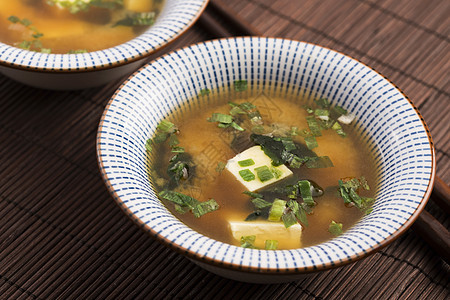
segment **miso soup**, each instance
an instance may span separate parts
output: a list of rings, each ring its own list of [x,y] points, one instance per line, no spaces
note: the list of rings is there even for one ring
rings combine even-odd
[[[377,181],[374,161],[352,124],[354,120],[352,115],[340,107],[331,105],[327,98],[308,99],[303,95],[265,91],[248,92],[246,82],[235,82],[235,90],[213,97],[209,90],[201,91],[199,104],[180,109],[159,124],[155,136],[147,141],[150,179],[168,209],[189,227],[214,239],[238,246],[263,249],[287,249],[311,246],[328,240],[342,233],[371,211]]]
[[[13,0],[9,1],[3,0],[0,4],[0,41],[13,46],[33,51],[49,53],[72,53],[89,52],[109,48],[127,42],[142,33],[153,24],[163,5],[163,0]]]

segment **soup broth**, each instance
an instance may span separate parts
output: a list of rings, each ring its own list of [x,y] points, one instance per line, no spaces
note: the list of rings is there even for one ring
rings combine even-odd
[[[177,126],[176,135],[180,144],[193,160],[187,180],[181,180],[174,190],[203,202],[213,198],[218,204],[218,209],[198,217],[189,212],[180,213],[175,204],[163,200],[167,207],[186,225],[203,234],[220,241],[239,246],[242,242],[232,234],[229,221],[265,222],[267,218],[262,208],[258,217],[255,207],[251,200],[256,196],[244,193],[247,189],[233,174],[223,167],[227,161],[246,149],[255,145],[249,135],[256,130],[255,124],[240,115],[238,124],[245,130],[241,132],[231,127],[221,128],[214,122],[206,121],[215,113],[229,114],[231,105],[227,102],[232,101],[234,106],[244,103],[254,104],[261,117],[263,125],[258,127],[260,135],[275,137],[289,136],[296,145],[305,145],[305,135],[309,135],[307,117],[314,115],[309,108],[303,107],[315,102],[308,101],[300,96],[288,96],[280,93],[272,94],[266,90],[255,93],[239,92],[224,93],[216,100],[206,94],[198,107],[180,110],[168,118]],[[304,164],[298,168],[288,167],[293,171],[293,175],[255,192],[272,204],[277,197],[289,202],[290,197],[273,192],[301,180],[308,180],[315,189],[313,209],[306,214],[307,224],[300,222],[302,229],[299,246],[305,247],[321,243],[334,237],[330,225],[333,221],[342,225],[343,232],[351,227],[365,214],[370,212],[370,208],[361,209],[352,203],[346,203],[340,194],[339,180],[364,177],[370,185],[370,191],[362,188],[355,189],[361,197],[373,197],[376,184],[375,165],[371,156],[351,125],[342,125],[346,136],[339,135],[334,129],[321,130],[321,135],[315,137],[318,146],[310,150],[318,156],[328,156],[334,167],[320,168],[307,168]],[[153,143],[150,155],[150,179],[159,193],[168,187],[169,178],[167,174],[170,159],[174,156],[167,142]],[[296,248],[280,242],[276,249]],[[298,204],[303,205],[302,197],[298,196],[295,200]]]
[[[163,5],[163,0],[83,0],[79,1],[63,0],[16,0],[10,1],[2,0],[0,4],[0,41],[13,46],[39,52],[54,53],[63,53],[89,52],[109,48],[127,42],[142,33],[152,24]]]

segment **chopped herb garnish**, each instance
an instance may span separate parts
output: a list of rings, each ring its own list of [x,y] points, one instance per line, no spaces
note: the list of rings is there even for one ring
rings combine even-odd
[[[343,137],[346,137],[346,133],[344,131],[342,127],[339,123],[340,122],[335,122],[331,128],[336,131],[337,134]]]
[[[158,194],[159,196],[164,199],[172,202],[178,205],[178,211],[182,208],[191,210],[195,217],[199,217],[207,213],[217,210],[220,207],[214,199],[210,199],[204,202],[201,202],[194,198],[184,194],[177,192],[168,190],[164,190]]]
[[[253,159],[250,158],[245,160],[239,161],[238,162],[239,166],[244,167],[254,165],[255,163]]]
[[[279,199],[275,199],[270,210],[268,220],[271,221],[276,221],[274,222],[280,221],[286,207],[286,201],[284,200]]]
[[[332,221],[329,226],[328,231],[332,234],[336,236],[342,234],[342,227],[343,227],[342,223],[337,223],[334,221]]]
[[[254,174],[248,169],[244,169],[239,171],[239,175],[244,179],[242,180],[249,182],[247,181],[251,181],[255,179],[256,178]]]
[[[113,9],[118,8],[123,6],[123,0],[47,0],[48,5],[55,5],[61,8],[67,9],[70,13],[75,14],[82,11],[87,11],[91,7],[95,7]]]
[[[276,240],[266,240],[265,243],[265,250],[276,250],[278,246],[278,241]]]
[[[169,175],[171,186],[175,185],[175,186],[179,185],[180,181],[188,179],[190,173],[190,169],[193,164],[191,158],[188,154],[184,153],[180,153],[175,155],[170,159],[167,171],[168,176]]]
[[[260,209],[273,206],[271,205],[273,204],[261,198],[255,198],[250,201],[255,205],[256,208]]]
[[[320,136],[322,135],[319,124],[317,122],[315,118],[316,117],[310,116],[306,117],[306,118],[308,125],[309,128],[313,136]]]
[[[257,210],[248,215],[244,221],[253,221],[260,217],[261,213],[261,211],[259,210]]]
[[[215,171],[216,169],[216,172],[220,173],[225,169],[226,165],[226,163],[221,161],[219,161],[217,165]]]
[[[67,53],[70,54],[80,54],[89,52],[85,49],[74,49],[76,50],[71,50]]]
[[[313,149],[319,146],[318,145],[316,138],[314,137],[316,136],[307,136],[309,137],[304,137],[305,143],[308,148],[309,149]]]
[[[118,26],[149,26],[154,24],[156,15],[154,12],[137,12],[128,15],[114,24],[113,27]]]
[[[244,191],[243,194],[245,194],[251,197],[256,198],[263,198],[263,195],[258,193],[256,193],[249,191]]]
[[[293,225],[297,224],[298,222],[295,215],[293,211],[289,211],[289,212],[283,214],[281,218],[284,224],[285,228],[288,228],[292,226]]]
[[[274,176],[274,175],[270,170],[268,166],[263,166],[253,169],[255,170],[260,181],[263,182],[267,181],[275,177]]]
[[[352,203],[367,214],[371,212],[371,205],[375,202],[375,198],[361,197],[358,193],[358,189],[362,188],[369,191],[370,188],[364,176],[359,177],[361,178],[347,178],[338,180],[339,188],[339,192],[340,196],[344,199],[344,203],[348,204]]]
[[[248,83],[247,80],[236,80],[238,81],[234,81],[234,90],[238,92],[246,91],[248,87]]]
[[[244,248],[247,248],[256,249],[256,247],[254,245],[256,238],[256,236],[255,235],[252,235],[248,236],[242,236],[240,242],[240,246]]]
[[[202,88],[199,92],[201,96],[206,96],[210,94],[210,90],[207,88],[203,89]]]
[[[307,168],[323,168],[334,167],[334,166],[331,160],[328,156],[321,156],[319,157],[310,157],[305,163]]]
[[[314,206],[315,204],[315,203],[312,197],[311,188],[311,183],[307,180],[302,180],[298,182],[298,185],[300,192],[302,198],[305,203],[310,206]]]
[[[330,104],[327,98],[320,98],[316,100],[313,101],[320,107],[323,108],[329,108]]]
[[[227,124],[229,124],[233,122],[233,117],[230,115],[228,115],[220,113],[213,113],[211,117],[207,120],[210,122],[217,122]]]
[[[271,165],[270,170],[275,178],[277,179],[281,177],[283,173],[281,170],[273,166],[272,167]]]

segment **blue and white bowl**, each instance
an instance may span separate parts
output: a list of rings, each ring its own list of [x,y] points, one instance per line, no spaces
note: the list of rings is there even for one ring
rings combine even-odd
[[[127,215],[154,237],[208,270],[223,276],[243,281],[269,283],[295,280],[306,274],[341,266],[366,257],[396,239],[409,228],[424,208],[432,189],[435,173],[435,153],[429,131],[420,114],[408,98],[387,79],[369,67],[346,55],[313,44],[283,39],[250,37],[215,40],[193,45],[165,55],[139,70],[119,88],[106,107],[98,129],[97,151],[100,170],[107,186],[114,198]],[[207,88],[212,91],[231,84],[236,80],[247,80],[250,86],[270,86],[274,89],[289,87],[293,89],[309,91],[314,95],[327,97],[333,103],[341,106],[356,115],[357,129],[369,145],[376,162],[379,179],[373,211],[341,236],[319,245],[300,249],[268,251],[242,248],[219,242],[200,234],[186,226],[170,213],[157,197],[148,176],[145,143],[153,134],[158,123],[172,112],[187,106],[196,106],[204,98],[197,96],[200,90]]]
[[[165,0],[165,4],[154,25],[139,36],[123,44],[103,50],[79,54],[48,54],[30,51],[14,47],[0,42],[0,72],[9,77],[25,84],[40,88],[59,90],[69,90],[87,88],[104,84],[134,71],[142,65],[146,57],[172,42],[192,26],[207,6],[208,0]]]

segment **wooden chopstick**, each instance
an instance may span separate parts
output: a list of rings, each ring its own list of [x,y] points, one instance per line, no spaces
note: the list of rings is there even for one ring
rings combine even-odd
[[[199,24],[211,34],[217,38],[230,37],[238,35],[257,36],[261,36],[261,33],[259,32],[225,5],[222,1],[216,0],[211,0],[207,8],[199,20]],[[440,255],[443,260],[450,264],[450,233],[441,223],[424,209],[411,228],[430,246],[433,248],[436,253]],[[430,199],[438,205],[448,214],[450,214],[450,187],[443,182],[440,178],[436,176],[433,190]],[[221,23],[227,23],[224,25]]]

